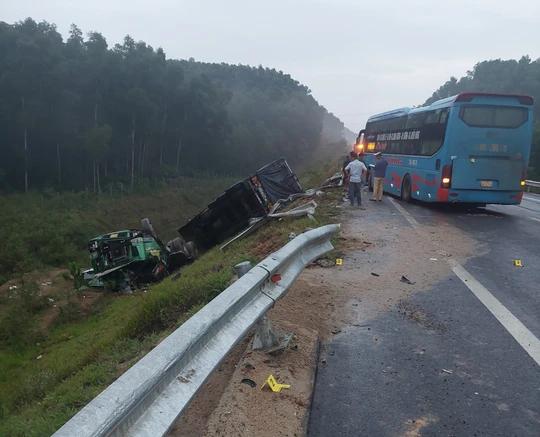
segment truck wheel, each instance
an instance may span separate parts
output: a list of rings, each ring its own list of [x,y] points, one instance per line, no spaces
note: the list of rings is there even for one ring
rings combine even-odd
[[[185,244],[186,251],[186,255],[190,258],[195,260],[198,256],[198,251],[196,245],[193,241],[190,241]]]
[[[170,240],[167,244],[168,250],[169,248],[170,253],[185,252],[185,244],[183,239],[179,237],[177,237],[172,240]]]

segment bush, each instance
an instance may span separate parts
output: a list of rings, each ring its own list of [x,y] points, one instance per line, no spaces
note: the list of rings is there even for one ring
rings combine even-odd
[[[0,319],[0,345],[10,347],[17,350],[21,350],[41,339],[42,335],[39,330],[36,314],[48,306],[46,298],[40,295],[38,286],[35,283],[23,282],[21,287],[11,292],[7,299],[4,300],[3,316]]]

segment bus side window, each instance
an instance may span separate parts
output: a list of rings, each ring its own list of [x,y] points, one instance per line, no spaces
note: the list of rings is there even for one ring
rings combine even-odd
[[[428,112],[422,130],[420,143],[421,143],[419,154],[426,156],[430,156],[437,152],[443,143],[446,127],[446,121],[448,113],[448,109],[440,109]]]
[[[424,121],[426,117],[426,113],[424,112],[420,112],[422,113],[413,114],[408,116],[406,124],[406,128],[409,129],[415,129],[420,128],[424,125]]]
[[[447,120],[448,116],[448,109],[446,109],[442,111],[439,122],[441,124],[445,124]]]

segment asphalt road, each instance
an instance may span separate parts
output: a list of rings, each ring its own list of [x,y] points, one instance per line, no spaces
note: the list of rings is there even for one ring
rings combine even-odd
[[[540,196],[526,194],[521,206],[492,206],[472,210],[438,207],[421,204],[404,204],[396,200],[412,218],[407,221],[403,215],[403,226],[412,228],[410,222],[435,225],[444,222],[456,227],[477,241],[481,250],[462,266],[472,277],[466,282],[455,274],[436,284],[427,292],[415,294],[400,308],[385,313],[370,322],[370,328],[350,326],[324,346],[328,352],[326,366],[319,366],[309,426],[309,436],[540,436],[540,363],[534,346],[540,337]],[[387,200],[384,207],[395,212],[392,202]],[[522,260],[523,268],[513,266],[514,259]],[[421,317],[403,317],[419,312]]]

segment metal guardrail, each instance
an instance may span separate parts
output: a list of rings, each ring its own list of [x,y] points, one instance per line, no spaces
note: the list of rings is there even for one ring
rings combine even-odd
[[[533,188],[540,188],[540,181],[526,180],[525,183],[526,187],[528,187],[528,189]]]
[[[55,437],[124,436],[161,436],[165,434],[212,372],[236,343],[244,337],[250,329],[287,291],[306,265],[333,248],[330,239],[339,230],[339,225],[327,225],[301,234],[251,269],[176,330],[95,398],[55,433]]]

